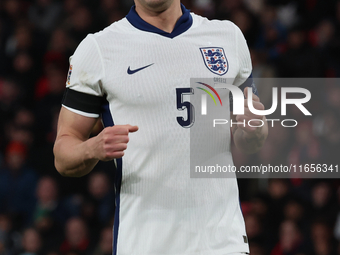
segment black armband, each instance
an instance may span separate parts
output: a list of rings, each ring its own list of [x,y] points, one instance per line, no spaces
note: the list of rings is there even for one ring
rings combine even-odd
[[[103,98],[100,96],[96,96],[76,91],[69,88],[67,88],[65,92],[62,100],[62,104],[67,107],[87,113],[94,114],[100,114],[101,112],[102,103]]]

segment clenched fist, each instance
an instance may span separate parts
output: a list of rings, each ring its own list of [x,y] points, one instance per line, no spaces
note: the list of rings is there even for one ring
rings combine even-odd
[[[108,127],[102,130],[94,139],[94,149],[93,147],[94,158],[104,161],[109,161],[114,159],[123,157],[124,152],[127,148],[127,144],[129,141],[129,133],[138,131],[138,126],[124,125],[118,125],[116,126]]]
[[[247,87],[244,91],[245,96],[244,105],[245,109],[244,110],[244,115],[236,115],[236,118],[237,122],[241,122],[237,124],[238,128],[242,129],[243,130],[249,134],[254,132],[259,128],[255,127],[251,127],[254,126],[261,126],[262,123],[261,120],[263,121],[264,117],[253,113],[249,110],[248,103],[248,93],[249,87]],[[252,93],[252,103],[254,108],[258,110],[264,110],[264,106],[260,101],[259,97]],[[251,126],[247,125],[249,120],[255,120],[251,122]],[[244,126],[243,122],[244,123],[246,124]],[[258,120],[258,121],[254,121],[256,120]]]

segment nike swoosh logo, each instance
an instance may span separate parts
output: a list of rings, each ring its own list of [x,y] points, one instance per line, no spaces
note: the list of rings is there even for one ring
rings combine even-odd
[[[130,76],[131,75],[144,69],[153,65],[154,63],[151,64],[143,67],[142,67],[138,69],[132,70],[131,70],[129,65],[127,72]]]

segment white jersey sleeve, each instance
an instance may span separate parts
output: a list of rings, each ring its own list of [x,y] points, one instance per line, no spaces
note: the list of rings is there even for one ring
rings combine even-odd
[[[70,58],[70,68],[68,74],[66,85],[66,89],[63,102],[64,107],[78,114],[89,117],[99,117],[98,109],[100,105],[100,101],[103,95],[102,82],[105,75],[102,56],[100,50],[96,41],[92,35],[88,35],[79,45],[74,53]],[[75,96],[78,100],[74,100]]]
[[[235,78],[234,85],[239,86],[240,86],[245,83],[247,79],[251,76],[252,70],[252,66],[250,54],[248,46],[241,30],[235,25],[236,46],[237,56],[238,54],[239,67],[239,71],[236,77]]]

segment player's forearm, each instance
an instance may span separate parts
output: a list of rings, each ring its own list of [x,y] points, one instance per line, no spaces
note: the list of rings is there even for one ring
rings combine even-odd
[[[57,170],[62,176],[73,177],[80,177],[85,175],[92,171],[92,170],[99,160],[95,158],[92,154],[91,145],[94,139],[89,139],[85,141],[82,141],[74,137],[65,135],[58,138],[56,141],[54,148],[55,162],[55,166]]]
[[[243,129],[237,128],[234,133],[234,140],[236,147],[244,153],[248,154],[252,154],[255,153],[261,149],[268,135],[268,127],[267,122],[264,117],[264,124],[263,126],[256,129],[255,131],[251,132],[247,132]]]

